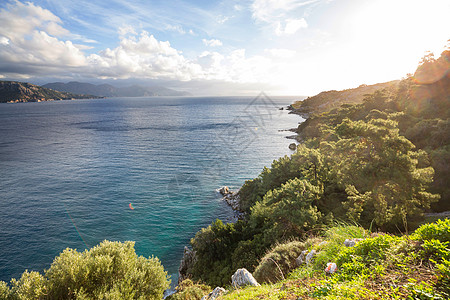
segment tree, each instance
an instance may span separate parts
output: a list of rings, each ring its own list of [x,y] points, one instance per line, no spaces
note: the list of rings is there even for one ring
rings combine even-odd
[[[323,141],[320,146],[323,153],[327,153],[332,172],[336,180],[345,190],[348,196],[347,200],[344,204],[349,218],[355,221],[361,221],[367,224],[374,220],[377,225],[385,227],[401,224],[407,229],[407,222],[408,218],[422,214],[424,208],[429,208],[431,203],[438,200],[439,196],[427,192],[427,188],[432,181],[434,172],[427,161],[427,154],[421,150],[414,151],[415,146],[408,140],[399,134],[396,121],[391,120],[373,119],[368,122],[345,120],[334,129],[338,141]]]

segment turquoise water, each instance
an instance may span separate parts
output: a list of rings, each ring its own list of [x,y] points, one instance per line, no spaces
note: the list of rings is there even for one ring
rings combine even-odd
[[[287,147],[292,141],[284,137],[293,133],[278,131],[295,127],[302,118],[277,109],[292,103],[295,98],[281,97],[268,98],[261,94],[261,97],[122,98],[15,104],[0,104],[0,280],[8,281],[13,277],[18,277],[25,269],[41,271],[49,267],[54,257],[67,247],[83,250],[105,240],[134,240],[137,254],[147,256],[156,255],[175,279],[183,248],[198,230],[218,218],[231,222],[233,213],[217,194],[216,189],[224,184],[237,189],[245,180],[253,178],[274,159],[292,152]]]

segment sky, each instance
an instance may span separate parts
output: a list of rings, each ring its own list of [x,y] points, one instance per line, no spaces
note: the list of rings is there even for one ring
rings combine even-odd
[[[194,95],[256,95],[262,92],[272,95],[313,95],[325,90],[338,90],[399,79],[414,71],[427,50],[438,56],[450,38],[450,0],[272,0],[226,1],[204,0],[189,1],[147,0],[43,0],[29,1],[1,0],[0,5],[0,80],[15,80],[41,84],[57,81],[75,81],[95,83],[108,83],[118,86],[134,84],[149,85],[160,85],[190,92]]]

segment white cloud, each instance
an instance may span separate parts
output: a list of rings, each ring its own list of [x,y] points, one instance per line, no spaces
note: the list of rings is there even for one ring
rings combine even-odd
[[[206,39],[202,39],[203,43],[207,46],[214,47],[222,46],[222,42],[220,40],[216,39],[212,39],[208,40]]]
[[[9,43],[9,39],[5,37],[1,36],[3,37],[0,37],[0,44],[3,45],[8,45]]]
[[[126,25],[118,28],[118,33],[120,36],[124,36],[128,34],[132,34],[135,35],[137,34],[134,28],[130,25]]]
[[[238,11],[242,11],[243,10],[243,6],[241,5],[236,4],[233,6],[234,10]]]
[[[229,20],[230,18],[231,17],[219,15],[217,19],[217,21],[219,24],[223,24]]]
[[[182,26],[178,25],[172,25],[170,24],[166,26],[166,30],[177,32],[181,34],[186,34],[186,32],[183,28]]]
[[[320,0],[311,0],[307,1],[295,0],[254,0],[252,6],[252,16],[257,20],[267,22],[271,22],[275,19],[282,17],[284,17],[287,12],[291,11],[300,7],[312,4]]]
[[[292,58],[296,55],[296,51],[294,50],[278,48],[275,48],[271,49],[265,49],[264,51],[270,55],[275,58],[280,58],[285,59]]]
[[[282,23],[280,22],[277,23],[277,27],[275,31],[275,32],[278,36],[285,35],[291,35],[295,33],[299,30],[303,28],[307,28],[308,26],[307,21],[303,18],[299,19],[289,19],[285,21],[285,26],[282,26]]]

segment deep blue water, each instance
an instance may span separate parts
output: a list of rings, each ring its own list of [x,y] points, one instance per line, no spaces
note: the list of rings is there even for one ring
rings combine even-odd
[[[41,271],[49,267],[55,256],[68,247],[83,250],[105,240],[134,240],[138,255],[158,256],[170,274],[175,276],[184,247],[198,230],[218,218],[227,221],[232,220],[233,212],[221,199],[215,190],[224,184],[237,189],[246,180],[256,177],[262,169],[278,157],[291,153],[287,145],[293,141],[284,137],[293,133],[278,131],[295,127],[302,118],[277,109],[292,103],[295,98],[280,97],[250,97],[186,98],[122,98],[15,104],[0,104],[0,280],[8,281],[13,277],[18,278],[25,269]]]

